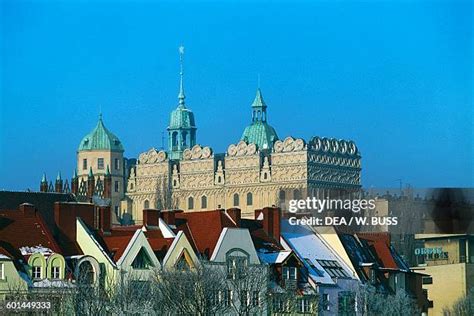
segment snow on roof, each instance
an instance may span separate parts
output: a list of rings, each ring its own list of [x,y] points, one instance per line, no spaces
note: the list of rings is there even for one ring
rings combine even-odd
[[[172,238],[176,237],[176,235],[170,228],[163,219],[159,218],[159,228],[164,238]]]
[[[291,250],[282,250],[284,251],[274,252],[265,252],[259,251],[258,253],[258,257],[264,262],[270,264],[277,264],[281,263],[286,260],[287,257],[291,254]]]
[[[283,245],[293,250],[303,262],[308,270],[310,276],[316,283],[331,284],[335,284],[334,281],[326,270],[322,266],[319,261],[320,260],[337,261],[341,267],[346,266],[339,259],[314,232],[300,225],[290,225],[288,220],[282,220],[281,233],[284,240]],[[352,275],[351,271],[344,269],[347,275]]]
[[[32,283],[32,287],[45,288],[52,287],[57,288],[62,287],[60,288],[71,287],[75,286],[71,283],[63,280],[54,280],[44,279],[40,281],[35,281]]]
[[[0,254],[0,259],[12,259],[6,255],[2,254]]]
[[[37,253],[41,253],[44,255],[50,255],[54,253],[50,248],[44,247],[40,244],[40,245],[29,247],[28,246],[20,247],[19,249],[22,255],[31,255]]]

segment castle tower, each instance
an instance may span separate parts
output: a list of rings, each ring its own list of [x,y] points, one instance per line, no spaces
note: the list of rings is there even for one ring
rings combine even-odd
[[[48,192],[48,183],[46,178],[46,174],[44,173],[42,177],[42,179],[40,183],[40,192]]]
[[[178,98],[178,106],[171,114],[170,119],[170,123],[167,129],[168,131],[168,143],[169,149],[168,151],[170,159],[181,159],[184,149],[193,147],[196,143],[196,127],[193,112],[185,106],[185,98],[183,78],[183,62],[184,48],[182,45],[179,49],[180,55],[180,84]]]
[[[106,128],[100,114],[97,124],[93,130],[82,139],[79,145],[77,153],[77,179],[73,181],[75,186],[80,186],[81,181],[86,181],[88,186],[87,195],[98,195],[95,191],[95,186],[99,179],[103,179],[108,173],[110,190],[111,208],[116,215],[120,215],[120,202],[124,196],[125,185],[124,156],[123,158],[124,148],[118,137]]]
[[[274,142],[278,140],[277,134],[274,128],[267,123],[267,106],[264,101],[262,95],[260,88],[258,88],[257,91],[256,96],[251,106],[252,110],[252,115],[251,124],[246,127],[241,138],[248,143],[253,143],[257,145],[259,150],[271,150]]]
[[[63,181],[61,177],[61,173],[59,171],[55,182],[55,192],[58,193],[62,193],[63,191]]]

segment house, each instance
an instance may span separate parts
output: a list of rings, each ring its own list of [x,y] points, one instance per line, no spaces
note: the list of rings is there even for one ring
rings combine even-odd
[[[288,313],[309,314],[316,314],[318,310],[318,295],[308,282],[308,271],[301,259],[297,256],[293,250],[286,248],[282,245],[281,224],[281,210],[278,208],[263,208],[265,209],[255,211],[255,219],[241,219],[241,227],[249,229],[254,246],[262,263],[268,266],[270,273],[271,313],[275,315]]]
[[[266,297],[268,282],[268,275],[266,266],[262,265],[254,246],[248,229],[240,227],[241,215],[239,208],[226,210],[219,209],[210,211],[192,212],[184,212],[176,211],[172,213],[163,212],[165,221],[180,235],[186,236],[195,252],[202,258],[202,264],[214,271],[216,276],[222,276],[223,281],[218,289],[212,294],[214,303],[222,307],[226,314],[260,314],[267,310]]]
[[[355,234],[339,233],[338,235],[342,243],[356,270],[359,279],[365,284],[369,284],[379,289],[379,291],[389,294],[405,293],[414,299],[421,312],[426,313],[431,304],[427,298],[427,292],[422,289],[423,278],[427,275],[412,270],[396,251],[390,242],[390,233],[359,233]]]
[[[17,209],[0,211],[0,276],[2,280],[0,284],[1,290],[5,296],[14,289],[28,290],[38,292],[49,291],[53,288],[62,288],[71,286],[65,258],[60,247],[53,237],[52,233],[40,212],[31,204],[23,203]]]
[[[423,247],[416,250],[419,263],[413,270],[426,274],[422,281],[424,290],[428,292],[428,296],[432,303],[432,308],[428,312],[429,315],[437,315],[442,313],[444,308],[451,308],[453,303],[460,299],[464,298],[468,293],[474,289],[474,234],[418,234],[414,237],[423,244]]]
[[[356,312],[354,308],[347,307],[347,302],[351,300],[358,288],[360,282],[358,278],[352,270],[335,250],[315,231],[309,227],[298,225],[291,225],[287,218],[281,220],[281,243],[285,249],[293,251],[302,263],[305,271],[308,284],[319,294],[319,307],[320,315],[328,315],[341,314],[350,309],[351,312]]]

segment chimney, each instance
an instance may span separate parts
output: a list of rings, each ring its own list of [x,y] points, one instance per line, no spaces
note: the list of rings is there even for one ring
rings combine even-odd
[[[240,227],[241,217],[241,210],[238,208],[229,208],[231,209],[227,209],[226,212],[232,219],[235,222],[237,227]]]
[[[279,208],[273,208],[267,207],[262,210],[263,216],[263,228],[268,235],[272,237],[278,242],[280,241],[280,227],[281,213],[281,209]]]
[[[160,212],[160,217],[169,225],[176,225],[176,213],[181,213],[184,211],[180,210],[166,210]]]
[[[156,209],[144,209],[143,212],[143,224],[146,226],[159,226],[160,211]]]
[[[69,202],[56,202],[54,206],[54,217],[55,223],[58,229],[72,241],[76,240],[76,218],[78,217],[82,219],[84,223],[88,225],[91,228],[95,228],[94,221],[94,216],[95,212],[94,205],[92,204]]]
[[[104,233],[110,233],[111,227],[111,215],[110,206],[100,206],[98,207],[99,211],[99,229]]]
[[[20,204],[19,209],[21,213],[22,213],[24,217],[34,217],[36,214],[36,210],[34,206],[34,205],[27,203],[22,203],[24,204]]]

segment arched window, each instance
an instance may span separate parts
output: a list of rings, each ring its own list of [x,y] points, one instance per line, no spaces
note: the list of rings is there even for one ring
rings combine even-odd
[[[148,199],[144,201],[144,209],[149,209],[150,205],[149,200]]]
[[[280,203],[285,203],[286,198],[286,194],[284,190],[280,190],[279,193],[279,199]]]
[[[249,206],[253,205],[253,196],[251,192],[248,192],[247,195],[247,205]]]
[[[188,200],[188,209],[194,209],[194,199],[193,197],[189,197]]]
[[[233,206],[239,206],[240,203],[239,198],[239,194],[237,193],[236,192],[233,196]]]
[[[78,282],[81,284],[87,285],[91,285],[93,284],[95,280],[94,269],[92,265],[89,261],[85,261],[79,264],[79,274],[77,277]]]
[[[172,135],[172,145],[173,147],[177,147],[178,145],[178,134],[177,132],[173,132]]]
[[[264,176],[264,180],[267,180],[268,176],[268,175],[265,171]]]
[[[202,196],[201,199],[201,208],[203,209],[207,208],[207,198],[206,196]]]
[[[218,176],[218,183],[221,183],[222,181],[222,177],[220,176]]]
[[[183,131],[181,135],[182,137],[182,146],[185,147],[187,146],[187,135],[188,135],[186,131]]]
[[[296,201],[297,200],[301,199],[301,194],[300,190],[296,189],[293,192],[293,197]]]

